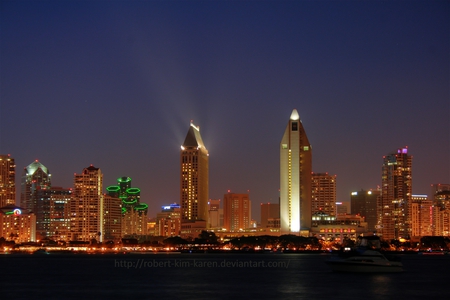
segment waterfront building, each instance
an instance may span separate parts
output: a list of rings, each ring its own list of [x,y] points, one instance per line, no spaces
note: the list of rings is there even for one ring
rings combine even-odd
[[[411,200],[411,237],[420,237],[429,236],[433,235],[432,217],[433,213],[433,202],[430,198],[429,200],[427,195],[412,195]]]
[[[367,223],[361,215],[346,215],[330,216],[323,212],[320,211],[313,214],[312,219],[312,226],[311,235],[316,237],[321,240],[338,242],[342,243],[346,239],[354,240],[355,241],[358,236],[368,234],[368,230]]]
[[[280,207],[279,203],[261,203],[260,209],[261,219],[261,228],[279,228],[280,226]]]
[[[7,205],[15,205],[16,199],[15,171],[16,166],[14,158],[9,155],[0,155],[0,207],[3,207]]]
[[[248,194],[244,194],[230,193],[230,192],[224,195],[224,223],[223,227],[229,231],[237,231],[245,229],[250,227],[251,215],[251,202]]]
[[[206,227],[208,223],[209,175],[209,155],[200,134],[200,128],[191,122],[189,129],[183,144],[181,145],[180,158],[180,188],[181,210],[181,218],[182,222],[186,222],[205,221]]]
[[[180,205],[175,203],[172,204],[163,206],[162,207],[161,213],[157,213],[156,222],[157,231],[156,236],[162,236],[167,237],[178,236],[180,235],[181,227],[181,222]]]
[[[106,194],[102,196],[104,197],[103,204],[103,239],[105,241],[120,241],[122,237],[122,199]]]
[[[70,232],[72,241],[82,241],[89,242],[93,240],[103,242],[103,226],[104,208],[103,201],[104,199],[102,191],[103,187],[103,175],[100,169],[92,165],[83,169],[81,174],[74,174],[74,182],[73,199],[70,206],[71,223]]]
[[[41,163],[37,160],[36,160],[26,167],[24,169],[22,173],[21,186],[20,205],[22,208],[34,211],[36,210],[36,205],[39,205],[36,195],[36,192],[38,189],[43,190],[51,188],[51,175],[48,169]]]
[[[442,185],[437,189],[433,189],[434,194],[433,195],[433,209],[432,214],[433,236],[450,236],[450,189],[445,187],[450,185]]]
[[[344,215],[348,213],[348,210],[347,205],[346,205],[342,202],[336,202],[336,211],[337,215]]]
[[[408,148],[404,147],[383,157],[382,174],[381,200],[379,225],[382,238],[386,240],[399,239],[403,238],[408,240],[411,236],[411,208],[412,202],[411,198],[412,194],[412,156],[408,154]]]
[[[351,193],[351,215],[359,215],[363,217],[367,223],[369,231],[376,231],[378,223],[377,206],[380,200],[381,191],[377,190],[365,190],[361,189],[360,191],[355,191]]]
[[[107,194],[113,197],[121,199],[122,221],[121,219],[122,228],[121,230],[122,236],[140,236],[147,235],[147,221],[148,205],[145,203],[141,203],[140,194],[141,190],[139,188],[131,186],[131,178],[126,176],[117,179],[117,185],[107,187]]]
[[[0,208],[0,237],[4,238],[8,241],[13,241],[17,243],[36,242],[36,219],[35,215],[28,210],[11,204]]]
[[[219,199],[210,199],[208,202],[208,214],[209,228],[218,228],[222,226],[223,226],[223,210],[224,209],[220,208],[220,204],[221,200]]]
[[[72,199],[72,188],[51,187],[50,191],[49,212],[49,224],[48,231],[46,234],[50,239],[57,240],[66,241],[70,240],[70,203]]]
[[[311,184],[312,162],[311,146],[299,116],[298,112],[295,108],[292,112],[280,144],[280,222],[282,234],[294,234],[309,235],[309,231],[311,227]]]
[[[336,216],[336,175],[330,175],[327,173],[312,173],[312,179],[311,183],[312,189],[312,214],[321,211],[331,216]]]

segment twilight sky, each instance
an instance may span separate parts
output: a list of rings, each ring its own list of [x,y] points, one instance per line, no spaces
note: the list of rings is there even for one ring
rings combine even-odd
[[[61,1],[1,1],[0,5],[0,88],[0,154],[9,154],[16,159],[18,192],[23,168],[37,159],[50,169],[54,186],[73,187],[73,174],[92,164],[104,172],[104,188],[115,184],[118,177],[130,176],[134,187],[141,187],[141,200],[149,205],[149,216],[155,216],[162,205],[179,201],[179,163],[180,147],[188,131],[190,120],[200,127],[201,135],[210,155],[210,199],[222,199],[227,190],[238,193],[250,192],[253,208],[253,218],[259,220],[260,202],[277,202],[279,183],[279,144],[293,108],[297,109],[313,149],[313,171],[337,174],[338,201],[349,201],[351,191],[375,188],[381,184],[382,156],[407,145],[413,157],[413,194],[430,194],[430,183],[450,183],[450,1]]]

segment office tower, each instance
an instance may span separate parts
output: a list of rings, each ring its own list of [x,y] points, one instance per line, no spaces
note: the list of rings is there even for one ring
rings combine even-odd
[[[315,213],[321,211],[325,213],[330,216],[336,216],[336,175],[332,176],[327,173],[312,173],[311,191],[312,195],[312,213]]]
[[[140,202],[140,189],[136,187],[131,187],[131,178],[125,176],[117,179],[117,185],[107,187],[108,195],[122,200],[122,236],[126,236],[147,235],[147,220],[148,204]]]
[[[180,210],[180,205],[175,203],[168,205],[162,206],[162,209],[160,213],[157,213],[156,222],[157,231],[156,234],[158,236],[170,237],[175,236],[180,236],[181,225]]]
[[[382,173],[381,208],[381,222],[380,226],[382,238],[386,240],[405,238],[409,239],[411,235],[411,212],[412,180],[412,156],[408,155],[408,147],[397,149],[397,152],[389,154],[383,157]]]
[[[83,169],[81,174],[74,174],[74,182],[73,199],[71,202],[71,240],[78,241],[84,241],[88,242],[94,240],[102,242],[103,240],[103,195],[102,191],[103,187],[103,175],[100,169],[92,165]]]
[[[367,223],[369,231],[376,231],[376,227],[378,224],[377,205],[381,194],[379,190],[368,190],[368,191],[361,189],[360,191],[351,193],[351,215],[359,215],[363,217]]]
[[[48,235],[51,239],[57,241],[59,240],[64,241],[70,241],[70,203],[72,199],[72,188],[53,187],[49,190],[50,192],[49,222]]]
[[[250,227],[251,215],[251,202],[248,194],[228,193],[224,195],[224,228],[230,231],[237,231],[246,229]]]
[[[289,234],[293,233],[307,235],[311,225],[311,184],[312,162],[311,146],[309,142],[298,113],[295,108],[291,114],[289,121],[280,144],[280,222],[282,234]]]
[[[9,155],[0,155],[0,207],[3,207],[7,205],[15,205],[16,198],[15,175],[15,160]]]
[[[279,228],[280,226],[280,205],[277,203],[261,203],[260,209],[261,217],[261,227],[264,228]]]
[[[220,199],[210,199],[208,202],[208,212],[209,228],[218,228],[222,226],[223,224],[223,210],[220,206]]]
[[[183,222],[202,220],[207,222],[208,214],[208,173],[209,155],[200,135],[200,128],[191,122],[189,129],[184,142],[181,148],[180,157],[181,171],[180,169],[181,203],[181,218]]]
[[[433,234],[432,221],[432,216],[433,212],[432,208],[433,204],[433,201],[429,199],[427,195],[412,195],[411,200],[412,201],[411,208],[411,237],[417,237],[430,236]]]
[[[432,185],[433,199],[433,207],[432,216],[433,234],[431,235],[438,236],[450,236],[450,184],[442,184],[437,185]]]
[[[21,192],[20,199],[21,207],[33,211],[35,211],[38,204],[36,196],[36,191],[39,189],[43,190],[51,188],[51,175],[48,169],[42,164],[37,160],[25,167],[22,174],[21,187]]]
[[[36,186],[33,195],[34,202],[33,211],[36,217],[36,237],[39,241],[44,238],[48,238],[58,240],[68,240],[68,231],[70,227],[70,200],[72,196],[72,190],[59,187],[46,187]]]
[[[103,203],[103,241],[113,241],[118,242],[122,237],[122,199],[106,194],[105,193]],[[145,226],[146,229],[146,223]]]
[[[347,205],[343,204],[343,202],[336,202],[336,209],[337,215],[346,215],[348,213],[347,209]]]
[[[4,237],[8,241],[13,241],[17,243],[36,242],[36,237],[35,228],[36,222],[35,215],[28,210],[22,208],[11,204],[0,208],[0,237]]]

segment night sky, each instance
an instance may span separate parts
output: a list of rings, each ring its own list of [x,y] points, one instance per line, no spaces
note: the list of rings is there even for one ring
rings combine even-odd
[[[293,109],[297,108],[312,147],[313,171],[337,175],[338,201],[349,201],[351,191],[363,189],[374,189],[381,184],[382,157],[406,145],[413,156],[413,194],[430,194],[430,184],[450,182],[450,1],[60,1],[1,1],[0,37],[1,51],[0,154],[10,154],[16,161],[18,198],[22,169],[37,159],[50,169],[53,186],[73,187],[73,174],[92,164],[104,172],[104,188],[115,184],[118,177],[132,177],[132,186],[141,188],[141,201],[149,204],[149,217],[155,216],[161,205],[179,202],[180,148],[188,131],[191,119],[198,126],[210,156],[210,199],[222,199],[227,190],[238,193],[250,192],[254,219],[259,220],[260,202],[278,202],[279,174],[279,144]]]

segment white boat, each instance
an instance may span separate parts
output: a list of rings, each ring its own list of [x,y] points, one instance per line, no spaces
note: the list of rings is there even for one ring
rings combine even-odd
[[[327,260],[325,264],[329,265],[332,270],[338,272],[361,272],[365,273],[390,272],[403,272],[403,266],[401,262],[397,261],[392,261],[388,259],[381,253],[377,251],[371,250],[366,250],[360,254],[346,258],[335,259]]]
[[[361,236],[357,239],[355,251],[345,253],[347,256],[343,258],[330,259],[325,263],[330,266],[333,271],[340,272],[363,272],[367,273],[386,272],[403,272],[403,264],[398,260],[389,259],[384,255],[378,251],[381,247],[380,237],[376,236]]]

